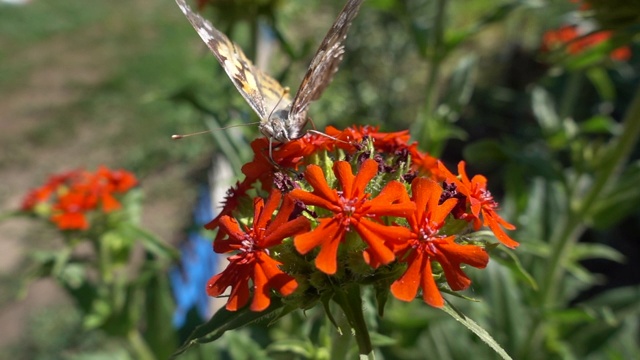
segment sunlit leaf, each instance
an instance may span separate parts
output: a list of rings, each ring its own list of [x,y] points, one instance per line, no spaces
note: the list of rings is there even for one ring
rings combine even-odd
[[[441,309],[467,328],[468,329],[475,334],[484,342],[495,351],[495,353],[503,359],[512,359],[493,338],[486,330],[481,327],[475,322],[463,314],[452,307],[450,303],[446,303],[444,307]]]

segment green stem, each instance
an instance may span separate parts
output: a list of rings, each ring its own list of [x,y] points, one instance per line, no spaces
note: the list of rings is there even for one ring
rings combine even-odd
[[[137,329],[131,329],[127,335],[127,339],[133,353],[135,359],[144,360],[154,360],[156,359],[154,355],[150,349]]]
[[[580,94],[580,90],[583,84],[584,76],[581,71],[574,71],[569,74],[568,82],[564,90],[564,94],[562,97],[559,109],[559,114],[560,120],[564,119],[571,114],[572,114],[577,100]]]
[[[430,40],[430,48],[428,52],[431,57],[431,64],[428,81],[425,93],[425,109],[428,114],[433,111],[436,105],[437,96],[435,91],[437,86],[443,57],[444,31],[444,21],[446,6],[446,0],[437,0],[435,3],[435,10],[434,25]]]
[[[350,325],[345,317],[341,316],[336,319],[337,323],[335,324],[340,328],[332,331],[331,341],[327,348],[330,348],[330,359],[336,360],[343,359],[349,359],[347,349],[351,348],[352,337],[347,335],[343,329],[350,329]],[[327,323],[331,326],[333,324],[327,320]]]
[[[425,96],[424,105],[414,128],[414,134],[418,135],[418,140],[424,141],[429,139],[431,126],[429,126],[429,121],[431,121],[433,113],[437,105],[437,88],[442,62],[445,56],[443,47],[444,43],[444,22],[447,0],[436,0],[434,4],[434,18],[433,29],[430,35],[429,43],[426,52],[427,59],[430,63],[426,87],[424,92]]]
[[[343,289],[337,289],[333,299],[342,309],[351,327],[354,331],[357,344],[359,349],[360,357],[372,359],[374,358],[373,349],[364,317],[362,305],[362,300],[360,292],[360,285],[356,284],[352,284]]]
[[[640,135],[640,87],[638,87],[623,121],[620,135],[611,140],[608,154],[604,157],[592,186],[582,199],[572,199],[568,216],[552,235],[550,240],[551,248],[551,254],[541,282],[541,289],[539,297],[540,312],[535,318],[529,334],[528,341],[521,354],[525,357],[531,357],[532,351],[542,339],[545,312],[552,308],[555,304],[564,273],[566,259],[572,248],[587,228],[585,219],[589,214],[593,206],[602,195],[608,186],[616,181],[636,144]]]

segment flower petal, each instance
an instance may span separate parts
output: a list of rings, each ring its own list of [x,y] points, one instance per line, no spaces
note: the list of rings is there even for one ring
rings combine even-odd
[[[345,198],[351,199],[356,197],[362,199],[365,195],[364,191],[366,187],[370,180],[377,175],[378,171],[378,164],[375,160],[371,159],[366,159],[363,163],[358,171],[352,186],[352,190],[351,188],[348,196],[345,190]]]
[[[419,252],[413,252],[408,259],[408,267],[404,274],[392,284],[390,290],[393,295],[400,300],[409,302],[415,299],[420,283],[421,269],[423,261],[423,253]]]
[[[304,255],[322,243],[336,234],[336,229],[339,229],[339,225],[334,218],[321,218],[319,222],[318,226],[310,232],[299,235],[294,238],[294,246],[299,253]]]
[[[353,174],[351,166],[348,162],[344,161],[336,161],[333,166],[333,170],[341,186],[343,193],[343,198],[350,199],[354,197],[353,192],[353,185],[355,177]]]
[[[339,234],[334,235],[334,236],[323,243],[317,257],[316,256],[315,264],[318,269],[323,272],[329,275],[335,274],[337,270],[337,253],[339,245],[342,239],[342,236],[338,236]]]
[[[331,189],[327,183],[326,179],[322,170],[319,166],[311,164],[313,165],[309,165],[305,171],[305,180],[314,188],[313,194],[325,199],[333,203],[338,203],[338,197],[335,190]]]
[[[310,220],[302,216],[277,227],[271,225],[265,235],[267,235],[258,241],[258,245],[264,248],[266,248],[280,244],[285,239],[289,237],[309,232],[310,228]]]
[[[428,304],[434,307],[438,307],[439,308],[444,306],[444,300],[439,290],[433,277],[430,258],[427,256],[425,260],[424,265],[422,268],[421,281],[421,287],[423,291],[423,300]]]
[[[508,236],[502,228],[501,228],[493,217],[484,215],[485,223],[488,223],[489,227],[493,232],[497,239],[506,246],[513,249],[520,245],[519,243]]]
[[[399,181],[392,181],[387,184],[377,196],[366,203],[366,206],[363,206],[363,211],[370,216],[386,216],[409,217],[415,210],[415,205],[410,200],[406,191],[406,188]]]
[[[328,199],[306,191],[299,189],[295,189],[288,194],[294,199],[302,201],[305,205],[310,206],[319,206],[334,212],[338,212],[342,209],[336,205],[337,201],[334,202],[332,199]]]
[[[268,286],[276,290],[284,296],[288,296],[294,292],[298,286],[297,281],[292,277],[284,272],[278,267],[280,263],[269,257],[265,252],[259,252],[258,262],[268,279]]]
[[[242,246],[241,242],[245,239],[246,235],[244,231],[241,230],[239,224],[235,219],[225,215],[220,219],[219,226],[219,235],[227,235],[227,239],[220,238],[216,238],[213,244],[213,248],[216,253],[224,253],[236,250]]]
[[[267,308],[270,304],[270,290],[267,286],[268,278],[259,263],[254,266],[253,279],[254,288],[253,299],[250,308],[251,311],[259,312]]]
[[[385,239],[380,235],[395,236],[401,233],[401,229],[406,229],[409,236],[411,235],[408,229],[396,226],[386,226],[367,220],[362,220],[355,225],[356,230],[362,239],[368,246],[368,253],[370,258],[375,258],[375,262],[380,264],[385,265],[396,259],[392,250],[387,247]]]

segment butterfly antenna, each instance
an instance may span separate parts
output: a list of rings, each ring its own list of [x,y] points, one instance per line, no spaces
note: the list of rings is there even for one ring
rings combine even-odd
[[[272,115],[284,98],[286,96],[290,93],[290,89],[289,87],[285,87],[281,96],[276,104],[271,111],[267,119],[270,119]]]
[[[259,124],[259,122],[251,122],[253,123],[239,124],[231,125],[219,128],[202,131],[193,133],[185,134],[175,134],[171,136],[172,141],[173,140],[177,140],[196,135],[202,135],[200,134],[210,133],[214,131],[220,130],[224,130],[236,127],[246,126]]]
[[[350,145],[353,143],[351,142],[342,140],[327,134],[320,131],[313,129],[311,129],[306,132],[311,133],[325,137],[335,141],[338,142]]]

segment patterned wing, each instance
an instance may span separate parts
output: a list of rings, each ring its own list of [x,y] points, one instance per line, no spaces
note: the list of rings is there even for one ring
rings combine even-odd
[[[213,53],[238,90],[262,120],[268,118],[272,106],[282,98],[284,104],[290,103],[288,97],[283,97],[285,90],[277,81],[256,68],[243,52],[238,45],[233,42],[224,34],[218,30],[209,22],[196,13],[182,0],[175,0],[179,7],[202,39]]]
[[[326,35],[312,60],[293,101],[289,117],[290,120],[299,123],[290,125],[302,127],[307,123],[306,112],[310,102],[318,99],[324,90],[330,83],[342,60],[344,51],[344,42],[346,38],[348,30],[361,5],[364,0],[349,0]]]

